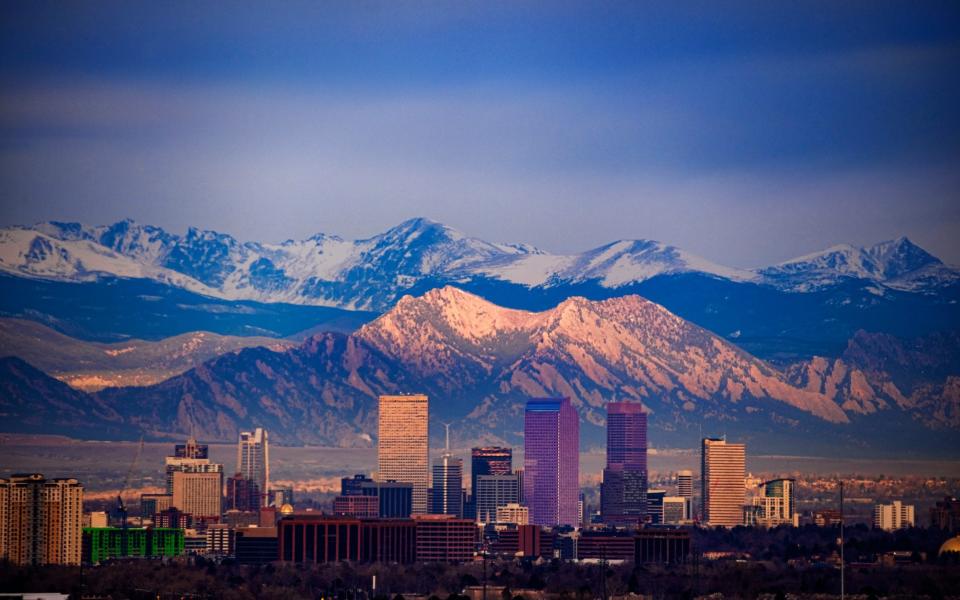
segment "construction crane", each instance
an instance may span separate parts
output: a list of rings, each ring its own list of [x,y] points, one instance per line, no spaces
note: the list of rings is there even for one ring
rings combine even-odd
[[[141,436],[132,462],[125,476],[122,487],[117,495],[117,505],[116,509],[120,519],[122,528],[127,529],[127,507],[122,498],[129,488],[133,474],[136,468],[142,453],[144,446],[144,438]]]

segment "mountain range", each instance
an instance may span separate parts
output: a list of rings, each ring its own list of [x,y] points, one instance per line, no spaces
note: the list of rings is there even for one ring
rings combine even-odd
[[[750,282],[792,291],[818,290],[848,280],[869,281],[881,293],[886,289],[926,292],[958,282],[960,270],[949,266],[903,237],[867,248],[840,246],[761,269],[747,270],[722,266],[673,246],[650,240],[620,240],[574,255],[554,255],[527,244],[492,243],[468,236],[446,225],[416,217],[369,239],[351,240],[320,233],[301,241],[288,240],[279,244],[240,241],[227,234],[190,228],[183,236],[127,220],[104,227],[55,222],[0,230],[0,269],[10,274],[60,281],[90,281],[106,275],[129,278],[145,278],[220,299],[319,305],[381,312],[391,307],[398,298],[427,279],[451,282],[485,279],[534,288],[568,286],[592,282],[607,289],[618,289],[664,275],[695,273],[735,282]]]
[[[659,445],[690,444],[702,431],[723,431],[744,440],[759,451],[820,450],[851,454],[930,453],[956,447],[960,431],[956,339],[923,338],[906,343],[889,336],[863,333],[851,340],[844,355],[836,360],[819,357],[781,369],[755,357],[735,345],[649,301],[634,295],[595,301],[573,296],[550,310],[536,312],[505,308],[454,287],[443,287],[417,297],[405,296],[389,311],[350,334],[329,332],[314,335],[298,346],[279,351],[258,347],[227,353],[153,386],[112,388],[86,394],[49,378],[19,358],[0,359],[3,423],[25,432],[42,430],[73,435],[93,429],[166,439],[192,432],[207,440],[233,440],[240,427],[267,426],[279,443],[369,446],[375,427],[377,394],[418,391],[430,394],[432,422],[454,421],[456,434],[468,440],[518,442],[524,397],[562,394],[571,397],[583,417],[585,444],[601,444],[606,402],[617,399],[641,400],[651,412],[652,437]]]
[[[65,334],[92,341],[113,342],[132,338],[155,340],[200,330],[226,335],[285,337],[306,330],[348,332],[393,307],[399,298],[452,284],[506,307],[543,311],[577,295],[596,301],[636,293],[768,360],[787,362],[816,355],[838,356],[854,333],[863,330],[909,338],[960,328],[960,272],[904,238],[864,248],[841,246],[767,267],[751,270],[724,267],[673,246],[650,240],[621,240],[575,255],[552,255],[527,244],[489,243],[420,217],[365,240],[346,240],[325,233],[277,244],[238,241],[230,235],[191,228],[182,236],[127,220],[103,227],[59,222],[0,229],[0,315],[38,321]]]

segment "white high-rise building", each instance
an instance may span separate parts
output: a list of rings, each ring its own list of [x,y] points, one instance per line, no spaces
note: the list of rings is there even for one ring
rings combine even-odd
[[[685,499],[685,520],[693,520],[693,472],[690,470],[680,470],[677,474],[677,496]]]
[[[237,470],[244,478],[253,482],[257,485],[261,499],[263,505],[268,492],[269,480],[269,455],[268,432],[262,428],[257,428],[252,432],[241,432],[239,436],[237,456]]]
[[[890,504],[876,504],[874,508],[874,527],[890,531],[902,528],[911,527],[915,525],[915,510],[913,505],[904,505],[901,501],[897,500]]]
[[[428,506],[427,495],[430,474],[429,463],[428,410],[428,396],[420,394],[415,395],[383,395],[379,399],[378,438],[378,481],[383,482],[393,481],[413,484],[412,514],[426,514]]]
[[[745,498],[745,444],[728,444],[726,440],[705,438],[702,442],[701,463],[703,521],[709,526],[718,526],[733,527],[743,523],[743,510]]]

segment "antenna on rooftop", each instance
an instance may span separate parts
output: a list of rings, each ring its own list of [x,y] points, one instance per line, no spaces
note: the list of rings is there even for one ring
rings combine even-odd
[[[449,444],[449,440],[450,426],[453,422],[442,423],[445,428],[445,452],[449,454],[450,449]]]

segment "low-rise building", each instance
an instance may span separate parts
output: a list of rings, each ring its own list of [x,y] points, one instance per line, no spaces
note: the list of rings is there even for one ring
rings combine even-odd
[[[634,559],[636,564],[679,564],[687,562],[690,558],[691,544],[690,530],[679,528],[645,528],[636,532],[635,541],[635,554]]]
[[[184,529],[168,528],[153,528],[88,527],[83,529],[83,562],[89,564],[97,564],[109,559],[126,558],[156,558],[178,556],[184,553]]]

